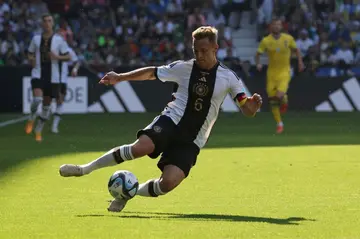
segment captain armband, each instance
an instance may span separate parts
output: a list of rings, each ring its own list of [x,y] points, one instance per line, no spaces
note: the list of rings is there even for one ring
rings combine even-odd
[[[247,98],[245,93],[240,93],[238,94],[237,94],[234,100],[237,104],[240,108],[241,107],[245,104],[248,99],[249,98]]]

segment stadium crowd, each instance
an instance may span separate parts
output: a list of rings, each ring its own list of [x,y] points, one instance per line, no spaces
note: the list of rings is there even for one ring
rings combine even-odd
[[[259,38],[266,34],[272,15],[280,16],[284,23],[284,30],[294,36],[307,64],[315,68],[319,65],[328,64],[334,64],[348,70],[351,64],[360,64],[360,0],[219,0],[71,0],[64,13],[54,14],[56,22],[56,31],[62,34],[68,42],[76,51],[82,61],[94,65],[98,64],[117,65],[122,64],[141,65],[190,58],[192,54],[191,43],[191,31],[201,25],[213,25],[219,29],[219,38],[220,48],[218,54],[219,58],[228,61],[240,63],[232,42],[232,31],[241,28],[241,22],[235,23],[235,27],[230,27],[229,20],[231,12],[252,11],[257,17],[258,26],[262,26]],[[0,46],[1,54],[0,65],[10,65],[27,64],[26,53],[31,37],[41,31],[40,24],[42,14],[49,12],[48,4],[40,0],[0,0],[0,32],[1,39]]]

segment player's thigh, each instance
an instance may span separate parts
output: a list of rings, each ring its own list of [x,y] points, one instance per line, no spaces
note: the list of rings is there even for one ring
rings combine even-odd
[[[276,81],[268,76],[266,82],[266,90],[268,97],[272,97],[276,96],[277,88],[277,86]]]
[[[57,102],[58,104],[62,104],[64,101],[66,95],[67,89],[67,84],[63,83],[60,83],[60,92],[57,98]]]
[[[143,129],[138,131],[137,136],[137,138],[139,138],[143,135],[145,135],[149,137],[152,141],[155,146],[155,147],[154,151],[150,154],[147,155],[151,158],[156,158],[167,148],[168,144],[174,136],[175,130],[176,130],[176,126],[174,122],[172,121],[170,117],[163,115],[156,117],[153,121],[153,122]]]
[[[198,155],[200,151],[197,145],[192,142],[188,143],[184,143],[173,141],[169,146],[163,153],[158,163],[158,168],[164,172],[165,167],[168,165],[173,165],[181,169],[184,174],[185,178],[188,176],[191,169],[196,163]]]
[[[42,79],[34,78],[31,81],[31,85],[33,93],[33,96],[38,97],[42,97],[43,95],[43,82],[40,80]]]
[[[186,177],[186,176],[182,169],[181,170],[178,166],[172,165],[169,164],[169,165],[164,166],[164,168],[162,174],[160,178],[160,186],[162,191],[164,192],[168,192],[172,190],[180,184]]]
[[[277,88],[277,94],[286,94],[288,90],[290,81],[290,76],[284,75],[286,76],[282,76],[279,80],[279,82]]]
[[[64,96],[65,98],[67,91],[67,84],[65,83],[60,83],[60,94]]]
[[[278,92],[286,93],[288,89],[288,87],[290,80],[290,74],[287,72],[275,72],[271,73],[268,73],[267,78],[267,83],[266,90],[269,97],[274,97],[278,95],[280,93]]]
[[[51,83],[51,98],[56,99],[58,99],[60,97],[61,93],[61,84],[59,83]]]

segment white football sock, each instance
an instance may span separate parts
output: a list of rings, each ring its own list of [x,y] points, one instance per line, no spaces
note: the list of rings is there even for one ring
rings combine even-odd
[[[59,125],[61,118],[63,110],[63,104],[59,104],[61,105],[57,105],[56,112],[54,114],[53,122],[52,126],[53,130],[55,128],[57,129]]]
[[[132,145],[125,145],[118,147],[114,148],[103,155],[97,159],[89,163],[84,165],[80,165],[81,168],[82,166],[83,172],[84,174],[88,174],[95,170],[102,168],[116,165],[121,163],[125,161],[134,159],[134,158],[131,151]]]
[[[161,190],[160,185],[160,179],[151,179],[153,180],[148,180],[148,181],[139,185],[139,188],[137,192],[137,195],[147,197],[157,197],[161,195],[165,195],[166,193]]]
[[[49,119],[51,111],[50,113],[50,106],[43,106],[43,110],[41,114],[37,123],[37,125],[35,129],[35,132],[40,133],[38,132],[42,132],[45,122]]]
[[[38,107],[41,103],[43,99],[44,98],[40,97],[36,96],[37,97],[34,97],[30,107],[31,112],[30,115],[29,119],[33,121],[36,119],[36,115]]]

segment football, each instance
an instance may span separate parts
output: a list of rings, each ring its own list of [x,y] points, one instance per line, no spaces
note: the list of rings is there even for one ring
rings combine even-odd
[[[108,189],[111,196],[115,198],[128,200],[132,198],[136,195],[139,185],[138,181],[135,175],[132,173],[128,171],[124,170],[119,170],[114,173],[110,178],[108,184]]]

